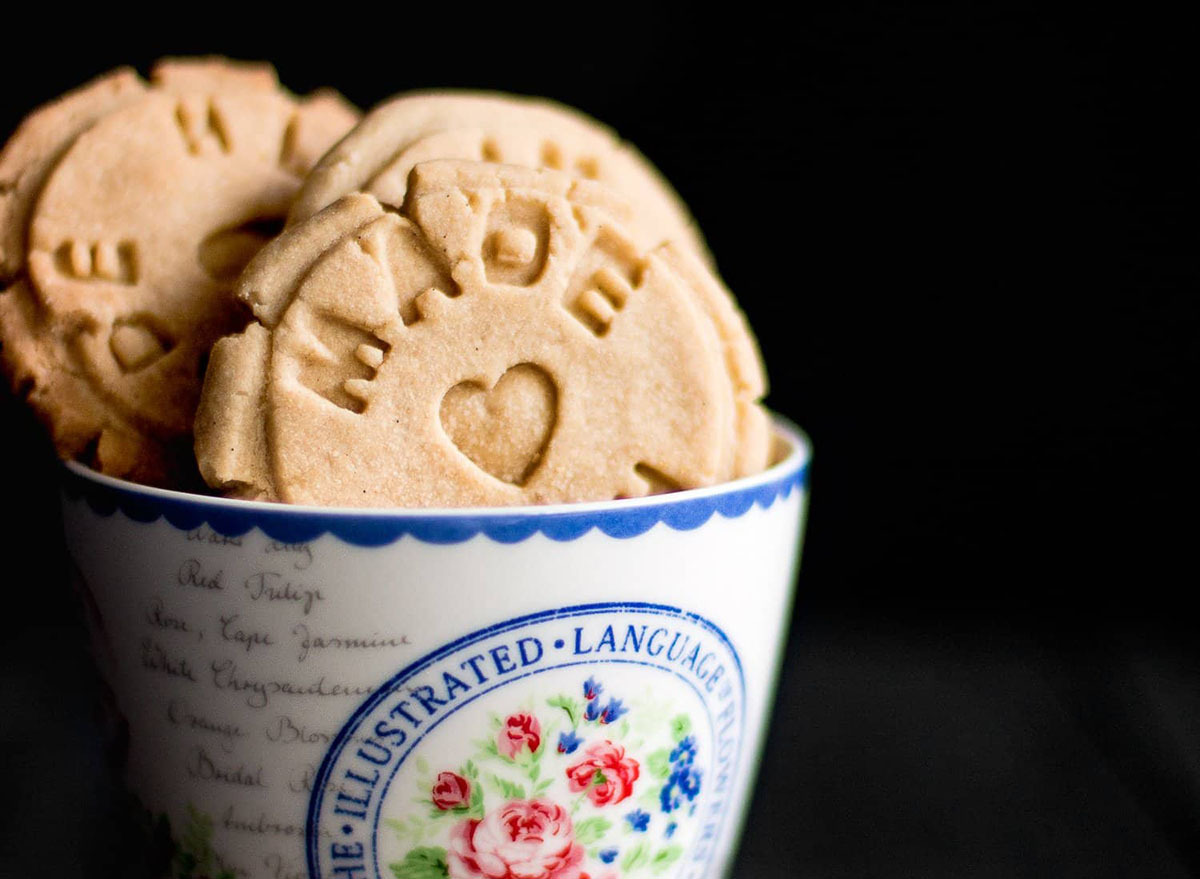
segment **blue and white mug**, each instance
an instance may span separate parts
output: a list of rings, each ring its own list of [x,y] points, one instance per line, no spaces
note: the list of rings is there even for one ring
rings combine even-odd
[[[172,876],[341,879],[717,877],[727,871],[757,766],[790,610],[806,497],[808,445],[798,431],[779,425],[775,466],[756,476],[704,489],[612,502],[500,509],[350,510],[276,505],[191,495],[133,485],[69,464],[64,485],[66,540],[91,617],[96,652],[128,736],[127,781],[146,809],[169,823],[177,854]]]

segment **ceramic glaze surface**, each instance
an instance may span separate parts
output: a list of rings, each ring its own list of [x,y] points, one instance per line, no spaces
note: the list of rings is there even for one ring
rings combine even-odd
[[[70,550],[118,721],[127,729],[129,785],[152,816],[166,816],[177,849],[171,875],[202,877],[509,877],[557,879],[720,876],[727,866],[754,773],[789,610],[805,496],[807,446],[785,430],[791,454],[765,474],[714,488],[616,503],[508,510],[348,511],[253,504],[146,489],[71,468],[64,483],[64,512]]]

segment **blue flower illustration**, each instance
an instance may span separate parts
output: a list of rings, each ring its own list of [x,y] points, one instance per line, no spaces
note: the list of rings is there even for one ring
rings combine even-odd
[[[576,735],[574,731],[569,730],[560,734],[557,749],[559,753],[568,754],[574,753],[582,742],[582,738]]]
[[[584,716],[585,721],[594,722],[600,718],[602,709],[601,709],[598,700],[588,701],[585,707]]]
[[[583,692],[585,699],[589,701],[594,700],[603,692],[603,688],[601,684],[594,679],[594,677],[589,677],[583,685]]]
[[[649,822],[651,817],[649,813],[637,808],[636,810],[626,815],[625,820],[629,822],[632,830],[636,832],[645,832],[648,828]]]
[[[599,851],[598,855],[599,859],[606,864],[612,863],[618,855],[618,849],[614,848],[610,848]]]
[[[674,769],[660,793],[660,802],[662,811],[669,813],[681,807],[685,799],[691,803],[701,790],[701,775],[700,771],[687,765],[675,764]]]
[[[694,736],[689,735],[680,740],[675,749],[670,753],[669,760],[673,764],[691,765],[694,761],[696,754],[696,746]]]
[[[612,698],[602,711],[599,720],[600,724],[608,724],[615,721],[628,712],[628,708],[625,707],[620,699]]]
[[[677,790],[676,785],[672,777],[663,787],[660,793],[660,804],[663,812],[669,813],[679,808],[682,804],[683,799],[681,794]]]
[[[672,837],[678,826],[676,822],[672,821],[666,826],[664,833],[665,838],[669,839]]]
[[[681,792],[690,802],[699,794],[701,787],[701,774],[699,770],[689,767],[680,767],[672,777],[678,785]]]

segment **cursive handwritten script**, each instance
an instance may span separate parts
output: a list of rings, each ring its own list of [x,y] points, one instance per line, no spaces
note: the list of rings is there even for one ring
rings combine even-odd
[[[411,645],[407,635],[385,637],[375,633],[367,637],[359,637],[344,635],[327,635],[313,634],[307,625],[302,622],[293,627],[292,634],[299,640],[298,662],[303,663],[307,661],[312,651],[331,650],[372,650],[394,648]]]
[[[311,588],[304,585],[285,580],[282,575],[274,571],[262,571],[247,578],[244,585],[252,601],[285,602],[301,605],[305,616],[309,615],[315,603],[326,600],[319,588]]]

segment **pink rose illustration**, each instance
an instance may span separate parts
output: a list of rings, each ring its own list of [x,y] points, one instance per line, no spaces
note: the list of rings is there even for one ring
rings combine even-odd
[[[432,788],[432,801],[439,810],[445,811],[469,805],[470,801],[471,786],[468,780],[459,774],[449,771],[443,771],[438,776]]]
[[[541,727],[537,718],[531,714],[520,713],[509,716],[497,735],[497,746],[500,754],[512,760],[526,747],[531,753],[536,751],[541,743]]]
[[[540,800],[510,802],[481,820],[469,819],[452,829],[447,856],[450,879],[585,879],[580,867],[584,857],[584,847],[575,841],[573,823],[567,811],[555,804]]]
[[[586,790],[588,798],[597,806],[620,803],[632,793],[634,781],[639,777],[640,769],[638,762],[630,757],[626,757],[624,748],[605,740],[591,745],[585,751],[584,759],[566,769],[570,789],[575,792]]]

